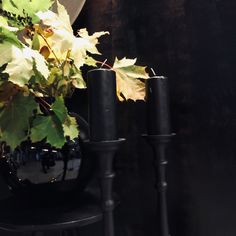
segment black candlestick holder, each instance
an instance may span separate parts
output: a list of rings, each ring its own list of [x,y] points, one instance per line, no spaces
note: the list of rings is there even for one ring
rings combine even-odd
[[[126,140],[124,139],[117,139],[119,140],[96,141],[86,141],[86,146],[88,147],[89,151],[94,153],[98,157],[99,167],[99,174],[101,189],[102,210],[103,212],[104,235],[105,236],[115,236],[114,229],[113,211],[114,209],[114,201],[112,195],[113,177],[114,179],[115,174],[113,170],[113,163],[114,157],[121,144]]]
[[[166,167],[168,163],[166,157],[166,149],[171,140],[171,138],[176,134],[170,134],[166,135],[143,135],[144,139],[145,138],[152,148],[153,152],[153,159],[155,174],[155,186],[157,190],[157,202],[158,212],[157,210],[158,218],[158,236],[169,236],[168,214],[167,203],[166,195],[167,191],[166,171]]]

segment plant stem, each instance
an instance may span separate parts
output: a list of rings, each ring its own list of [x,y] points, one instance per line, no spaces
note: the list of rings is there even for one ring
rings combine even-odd
[[[47,102],[41,97],[38,97],[39,100],[44,103],[44,105],[48,106],[47,107],[47,108],[51,108],[51,105]]]
[[[42,107],[43,108],[45,113],[48,115],[50,115],[50,111],[49,110],[51,107],[52,106],[43,99],[44,98],[38,97],[37,98],[39,103]]]
[[[64,63],[62,65],[62,72],[64,78],[65,76],[65,67],[68,62],[68,61],[70,54],[71,50],[68,50],[66,56]]]
[[[60,62],[54,51],[48,43],[46,39],[42,34],[38,32],[38,36],[39,34],[43,39],[47,45],[49,49],[50,49],[54,56],[57,61],[57,62],[60,66]]]

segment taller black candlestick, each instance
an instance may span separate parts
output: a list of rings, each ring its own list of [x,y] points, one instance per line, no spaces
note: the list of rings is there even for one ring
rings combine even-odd
[[[101,189],[103,214],[104,230],[104,236],[114,236],[114,225],[113,216],[114,202],[112,198],[112,182],[114,177],[113,166],[113,161],[116,151],[123,140],[117,138],[116,119],[116,79],[114,71],[105,69],[96,69],[88,72],[88,84],[89,106],[89,115],[90,137],[89,148],[98,157]]]
[[[88,72],[88,85],[89,107],[89,114],[90,136],[90,140],[95,141],[116,140],[117,138],[116,103],[117,99],[116,92],[116,79],[115,72],[111,70],[105,69],[95,69]]]

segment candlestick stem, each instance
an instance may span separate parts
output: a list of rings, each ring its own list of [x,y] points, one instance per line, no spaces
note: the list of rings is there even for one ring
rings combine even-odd
[[[99,167],[99,177],[101,189],[101,195],[103,216],[104,232],[104,236],[115,236],[114,227],[113,211],[114,209],[114,201],[112,195],[113,177],[114,179],[115,174],[113,170],[113,163],[114,157],[116,152],[120,146],[126,139],[117,139],[119,140],[103,141],[87,141],[86,143],[88,150],[94,153],[98,159]]]
[[[171,137],[175,134],[172,134],[168,135],[142,135],[145,137],[152,148],[153,152],[153,159],[155,175],[155,187],[157,190],[157,198],[158,228],[158,235],[161,236],[169,236],[168,214],[167,203],[166,195],[167,193],[166,167],[168,163],[166,157],[166,149],[171,139]]]

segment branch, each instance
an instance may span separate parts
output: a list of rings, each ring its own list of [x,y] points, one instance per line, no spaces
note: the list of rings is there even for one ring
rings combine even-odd
[[[54,56],[57,61],[57,62],[60,66],[60,61],[56,55],[54,51],[48,43],[46,39],[42,34],[38,32],[38,36],[39,34],[43,39],[47,45],[49,49],[50,49]]]

